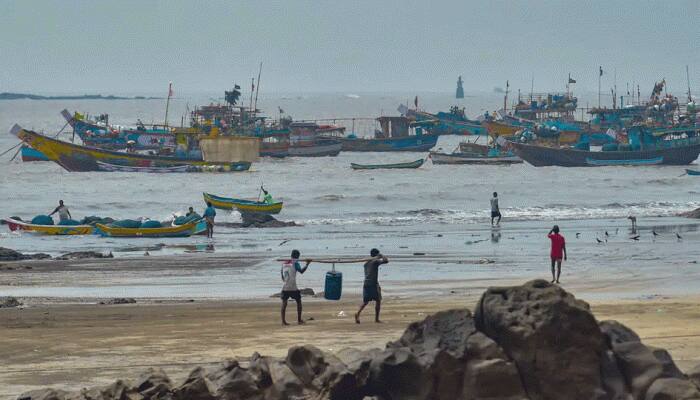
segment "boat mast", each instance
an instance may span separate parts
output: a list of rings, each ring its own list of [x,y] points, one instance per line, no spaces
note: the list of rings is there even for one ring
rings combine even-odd
[[[506,114],[507,110],[507,102],[509,90],[509,81],[507,80],[505,93],[504,100],[504,114]]]
[[[168,117],[169,105],[170,99],[172,95],[172,82],[169,82],[168,96],[167,97],[166,103],[165,118],[164,124],[167,128],[168,124]]]
[[[691,103],[692,101],[691,90],[689,76],[689,68],[687,64],[686,67],[686,73],[687,79],[688,93],[687,91],[688,98],[688,102]]]
[[[257,81],[257,85],[255,93],[254,110],[254,119],[255,119],[257,112],[257,106],[258,94],[260,85],[260,81],[262,66],[262,61],[260,64],[258,77]]]

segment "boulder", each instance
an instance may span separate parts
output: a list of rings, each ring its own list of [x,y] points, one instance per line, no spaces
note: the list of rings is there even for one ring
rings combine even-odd
[[[15,261],[27,259],[27,258],[28,257],[21,253],[14,250],[8,248],[0,247],[0,261]]]
[[[691,381],[695,383],[695,385],[699,387],[700,389],[700,364],[693,367],[689,372],[688,370],[687,375]]]
[[[648,390],[644,399],[647,400],[696,400],[700,399],[700,391],[696,385],[686,379],[672,378],[662,378],[655,381]]]
[[[36,390],[25,393],[19,396],[17,400],[64,400],[68,397],[68,392],[62,390],[48,389],[39,389],[41,390]]]
[[[198,367],[191,371],[184,383],[178,387],[173,392],[173,397],[177,400],[218,400],[214,395],[216,389],[211,381],[206,377],[204,369],[200,367]]]
[[[78,252],[72,252],[64,254],[56,258],[58,260],[69,260],[82,259],[103,258],[113,258],[112,253],[104,254],[99,252],[91,251],[80,251]]]
[[[593,399],[606,397],[601,370],[601,366],[607,347],[605,338],[591,312],[588,304],[576,298],[559,287],[543,280],[534,280],[522,286],[489,288],[479,301],[475,315],[476,327],[500,345],[508,356],[515,361],[527,393],[531,399]]]
[[[172,389],[172,382],[163,370],[159,368],[150,368],[139,376],[136,381],[135,388],[146,400],[154,400],[165,399],[170,393]]]
[[[136,300],[132,298],[114,298],[109,300],[101,301],[98,303],[101,305],[112,305],[131,304],[135,304]]]
[[[684,375],[677,368],[666,351],[649,347],[639,342],[630,341],[613,346],[613,352],[618,365],[625,378],[631,393],[636,398],[643,398],[652,384],[658,379],[663,378],[672,378],[685,379]]]
[[[12,308],[22,306],[22,303],[14,297],[0,297],[0,308]]]
[[[278,220],[271,215],[263,213],[247,212],[242,212],[241,215],[242,221],[241,226],[244,227],[269,228],[272,227],[283,227],[296,226],[296,223],[292,221],[288,222]]]

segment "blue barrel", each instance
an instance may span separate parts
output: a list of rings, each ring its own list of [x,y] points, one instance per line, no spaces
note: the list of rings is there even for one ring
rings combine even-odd
[[[342,273],[334,271],[327,271],[325,281],[324,295],[325,299],[330,300],[340,300],[342,291]]]

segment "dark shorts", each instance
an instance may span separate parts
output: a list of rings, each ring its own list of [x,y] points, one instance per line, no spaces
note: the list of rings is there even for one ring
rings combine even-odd
[[[371,301],[381,301],[382,297],[381,296],[381,289],[379,285],[374,285],[370,286],[363,286],[363,303],[367,303]]]
[[[294,290],[296,291],[282,291],[282,300],[287,300],[290,298],[294,299],[296,301],[301,301],[301,294],[299,290]]]
[[[500,211],[492,211],[491,214],[491,218],[494,218],[501,217],[501,215]]]

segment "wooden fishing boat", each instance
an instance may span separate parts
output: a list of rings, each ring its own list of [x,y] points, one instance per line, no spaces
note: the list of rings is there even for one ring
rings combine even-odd
[[[214,208],[220,209],[231,210],[235,209],[241,212],[249,212],[269,214],[276,214],[280,213],[283,207],[283,202],[275,202],[270,204],[258,201],[223,197],[207,193],[203,193],[203,195],[205,202],[210,202]]]
[[[455,153],[451,154],[431,152],[430,157],[433,163],[437,165],[444,164],[460,165],[471,164],[494,165],[507,165],[524,163],[520,157],[514,156],[493,156],[464,153]]]
[[[106,237],[142,237],[149,238],[172,237],[187,237],[192,235],[195,231],[198,221],[191,221],[191,222],[181,225],[170,226],[157,228],[123,228],[100,224],[96,224],[95,232]]]
[[[641,132],[630,130],[628,134],[631,141],[635,136],[642,135],[645,139],[635,139],[640,143],[639,150],[598,151],[589,151],[570,148],[557,148],[533,145],[514,142],[510,143],[516,154],[529,163],[535,166],[551,166],[580,167],[614,165],[647,165],[651,164],[670,165],[688,165],[697,159],[700,152],[700,138],[694,130],[689,131],[686,137],[678,139],[674,138],[659,140],[664,132]]]
[[[416,169],[421,167],[424,163],[425,159],[420,159],[415,161],[403,163],[383,164],[361,164],[351,163],[352,169],[357,170],[364,170],[387,169]]]
[[[508,136],[512,136],[520,130],[524,127],[511,125],[496,121],[482,121],[481,123],[486,129],[491,137]]]
[[[195,160],[185,158],[158,156],[119,152],[78,145],[54,139],[32,131],[23,129],[16,124],[10,132],[15,135],[30,146],[44,154],[50,160],[55,162],[68,171],[101,171],[98,161],[103,163],[122,166],[160,168],[166,167],[187,166],[192,167],[196,170],[210,170],[222,172],[232,172],[245,171],[250,168],[251,163],[246,161],[232,162],[223,162]]]
[[[50,161],[44,154],[30,147],[23,145],[21,148],[21,158],[23,162]]]
[[[321,133],[330,135],[334,132],[342,133],[345,129],[332,126],[328,126],[322,127],[314,123],[304,122],[295,122],[290,124],[289,142],[288,155],[292,157],[314,157],[337,156],[342,149],[342,145],[340,141],[334,138],[322,136]]]
[[[686,169],[686,171],[687,175],[696,176],[700,176],[700,171],[696,170]]]
[[[174,173],[191,172],[190,169],[191,167],[186,165],[167,167],[136,167],[113,164],[97,161],[98,167],[100,171],[115,172],[135,172],[158,173]]]
[[[378,138],[369,139],[365,138],[346,138],[342,139],[342,151],[363,152],[396,152],[400,151],[413,152],[424,152],[433,148],[438,141],[439,135],[425,135],[408,136],[404,137]]]
[[[325,156],[333,157],[338,155],[341,151],[343,146],[339,141],[331,140],[317,140],[311,145],[293,145],[288,148],[287,155],[291,157],[327,157]]]
[[[10,231],[25,231],[48,235],[88,235],[94,233],[94,228],[89,225],[39,225],[17,220],[12,218],[6,218],[2,220],[8,225]]]

